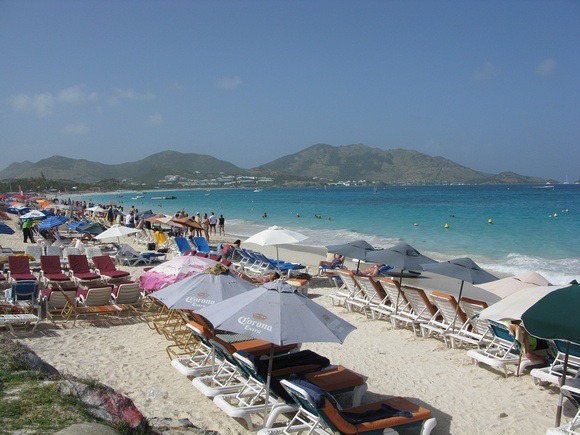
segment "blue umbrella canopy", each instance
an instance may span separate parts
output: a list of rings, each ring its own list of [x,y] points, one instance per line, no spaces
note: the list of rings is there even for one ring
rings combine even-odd
[[[65,216],[56,215],[58,216],[52,216],[48,217],[41,222],[38,226],[38,229],[45,230],[45,229],[49,229],[60,226],[61,225],[67,222],[69,218]]]
[[[10,235],[15,233],[14,229],[13,229],[9,226],[3,222],[0,222],[0,234],[6,234]]]

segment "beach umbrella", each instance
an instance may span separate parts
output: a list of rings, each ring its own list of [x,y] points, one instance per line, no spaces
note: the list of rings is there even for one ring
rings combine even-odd
[[[263,284],[262,286],[233,297],[223,302],[208,306],[199,310],[198,314],[210,321],[214,328],[241,334],[271,342],[271,347],[266,386],[265,411],[267,411],[270,388],[273,354],[275,345],[279,346],[307,342],[329,342],[342,343],[346,336],[357,328],[299,292],[292,286],[282,280]],[[268,418],[264,412],[264,422]]]
[[[10,235],[16,233],[14,232],[16,231],[6,224],[2,222],[0,222],[0,234],[6,234]]]
[[[201,224],[196,221],[192,218],[188,216],[189,217],[177,218],[172,218],[169,224],[176,223],[182,226],[190,228],[198,229],[202,229],[202,228]]]
[[[411,246],[405,243],[400,243],[389,248],[376,250],[367,254],[366,260],[371,261],[376,263],[387,264],[399,269],[400,269],[400,283],[402,280],[404,271],[415,271],[423,269],[422,265],[430,263],[436,263],[436,261],[422,254]]]
[[[330,245],[326,246],[329,253],[333,253],[342,255],[346,257],[352,258],[358,260],[357,267],[357,273],[361,265],[360,264],[361,260],[365,259],[368,253],[372,251],[376,251],[374,247],[364,240],[358,240],[350,242],[334,245]]]
[[[114,225],[96,236],[95,235],[95,239],[100,240],[112,238],[116,238],[120,244],[120,237],[141,232],[143,230],[123,226],[116,224],[118,225]]]
[[[177,282],[189,276],[196,274],[201,273],[207,269],[214,266],[219,263],[211,259],[197,256],[179,256],[165,262],[143,273],[140,277],[140,287],[145,290],[153,291],[161,289],[163,286]]]
[[[569,353],[570,343],[580,343],[580,317],[577,310],[580,305],[580,286],[576,283],[560,286],[537,286],[521,290],[485,309],[480,314],[481,318],[501,320],[522,320],[524,326],[528,333],[536,337],[549,340],[561,340],[566,342],[566,349],[562,373],[566,374]],[[559,426],[561,418],[563,397],[560,393],[556,414],[556,421],[555,426]],[[560,387],[564,385],[567,377],[563,374],[560,378]]]
[[[59,216],[52,216],[48,217],[41,222],[38,226],[38,229],[44,230],[45,229],[49,229],[60,226],[61,225],[67,222],[70,219],[68,218],[69,217],[57,215]]]
[[[82,222],[82,224],[76,227],[76,231],[77,231],[84,234],[88,234],[96,236],[102,233],[107,230],[107,227],[97,222]]]
[[[518,275],[511,276],[481,284],[475,284],[475,287],[482,289],[495,295],[502,299],[522,289],[537,286],[548,286],[552,284],[548,280],[538,273],[534,272],[530,272]]]
[[[256,234],[255,234],[245,241],[245,243],[251,243],[263,246],[276,246],[276,257],[279,261],[278,245],[299,243],[309,237],[297,232],[277,226],[273,226]]]
[[[44,219],[47,215],[41,211],[37,210],[32,210],[20,216],[21,221],[22,220],[29,219]]]
[[[87,211],[95,213],[102,213],[106,211],[107,210],[103,208],[97,205],[97,206],[90,207],[85,210],[86,211]]]
[[[443,262],[422,264],[422,269],[428,271],[441,275],[461,280],[461,283],[457,300],[460,301],[462,296],[464,284],[466,282],[473,284],[482,284],[497,280],[498,278],[482,269],[472,260],[466,257],[462,257]],[[454,330],[455,320],[459,312],[459,306],[458,304],[456,311],[454,320],[452,325],[452,331]]]
[[[151,294],[152,297],[158,300],[171,309],[191,310],[196,311],[204,307],[215,304],[242,293],[257,288],[253,284],[241,278],[228,274],[224,265],[225,273],[219,273],[219,274],[204,272],[187,277],[179,281],[169,285]]]

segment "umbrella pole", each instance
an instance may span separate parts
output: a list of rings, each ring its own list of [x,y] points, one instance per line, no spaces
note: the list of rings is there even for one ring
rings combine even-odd
[[[464,280],[462,280],[461,283],[459,295],[457,301],[457,306],[451,329],[452,333],[454,332],[455,327],[455,323],[458,316],[458,313],[460,309],[459,303],[461,299],[463,290]]]
[[[570,342],[566,340],[566,348],[562,374],[559,384],[560,388],[565,384],[566,380],[566,376],[570,346]],[[561,422],[561,418],[563,406],[563,396],[560,391],[558,402],[557,410],[556,414],[555,427],[559,427]]]
[[[274,352],[274,343],[272,343],[271,346],[269,360],[268,365],[268,369],[266,387],[265,401],[264,410],[264,427],[266,427],[268,416],[268,410],[270,390],[271,377],[273,364]]]
[[[398,313],[399,296],[401,291],[401,290],[399,287],[397,294],[395,310],[395,315],[399,314]],[[403,270],[401,267],[400,280],[400,287],[402,286]]]

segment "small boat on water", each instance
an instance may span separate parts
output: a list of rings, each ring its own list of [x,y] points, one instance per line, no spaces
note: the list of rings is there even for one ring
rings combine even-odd
[[[159,196],[157,197],[151,197],[152,200],[164,200],[177,199],[177,197],[175,196]]]
[[[140,199],[144,197],[143,195],[138,195],[136,196],[131,198],[131,199],[136,200]]]
[[[262,189],[256,189],[255,188],[254,193],[261,192],[264,190]]]

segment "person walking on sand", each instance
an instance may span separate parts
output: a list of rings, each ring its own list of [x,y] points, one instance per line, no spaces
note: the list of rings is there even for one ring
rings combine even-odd
[[[34,236],[33,238],[32,223],[32,219],[25,219],[22,225],[23,237],[23,243],[27,243],[28,238],[29,239],[31,243],[35,243]]]
[[[215,215],[213,211],[212,211],[209,217],[209,231],[211,235],[213,233],[214,235],[218,234],[216,232],[217,218]]]

